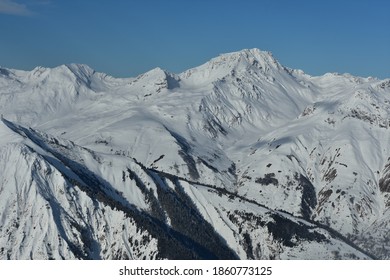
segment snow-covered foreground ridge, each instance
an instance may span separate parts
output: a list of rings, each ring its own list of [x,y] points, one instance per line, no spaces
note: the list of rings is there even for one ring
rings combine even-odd
[[[198,67],[176,74],[157,68],[135,78],[120,79],[96,72],[85,65],[64,65],[52,69],[37,67],[32,72],[0,68],[0,244],[0,259],[312,259],[390,259],[390,129],[390,79],[361,78],[345,74],[328,74],[316,77],[283,66],[268,52],[251,49],[221,55]]]

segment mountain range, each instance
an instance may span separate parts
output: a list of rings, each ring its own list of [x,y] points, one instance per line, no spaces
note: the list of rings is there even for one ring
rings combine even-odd
[[[390,79],[365,78],[336,73],[314,76],[281,65],[271,53],[254,49],[246,49],[238,52],[223,54],[199,66],[177,74],[158,68],[133,78],[116,78],[95,71],[86,65],[72,64],[51,68],[38,67],[30,71],[0,68],[0,259],[390,259]]]

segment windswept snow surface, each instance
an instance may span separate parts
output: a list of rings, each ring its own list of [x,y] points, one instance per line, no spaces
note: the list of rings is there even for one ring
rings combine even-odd
[[[64,65],[51,69],[38,67],[31,71],[0,68],[0,110],[3,117],[0,124],[0,259],[373,259],[390,259],[390,240],[388,232],[390,225],[390,79],[381,80],[334,73],[316,77],[283,66],[268,52],[250,49],[221,55],[198,67],[176,74],[157,68],[135,78],[119,79],[97,72],[85,65]]]

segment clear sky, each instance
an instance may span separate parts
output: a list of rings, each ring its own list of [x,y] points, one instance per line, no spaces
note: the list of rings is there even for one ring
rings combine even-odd
[[[37,66],[52,67],[69,63],[84,63],[99,71],[118,77],[132,77],[158,66],[174,73],[202,64],[218,54],[249,48],[271,51],[279,62],[288,67],[300,69],[311,75],[319,75],[329,72],[349,73],[360,76],[373,76],[381,78],[390,78],[390,0],[384,0],[0,0],[0,65],[4,67],[29,70]]]

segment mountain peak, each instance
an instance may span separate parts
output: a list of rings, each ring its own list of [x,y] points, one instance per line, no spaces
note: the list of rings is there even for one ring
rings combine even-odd
[[[240,51],[221,54],[217,57],[210,60],[210,62],[225,62],[229,63],[230,62],[235,63],[246,62],[250,64],[251,65],[256,61],[261,64],[266,63],[277,65],[278,63],[273,56],[271,52],[267,51],[263,51],[257,48],[252,48],[254,49],[244,49]]]
[[[179,87],[179,83],[180,79],[178,76],[158,67],[157,67],[145,73],[138,76],[132,83],[142,85],[144,92],[145,96],[150,96],[155,92],[159,93],[164,89],[173,89]]]
[[[41,81],[50,77],[52,79],[59,79],[59,78],[63,79],[66,77],[73,81],[74,79],[83,81],[86,83],[95,72],[94,70],[87,65],[81,64],[77,64],[71,63],[73,64],[66,64],[62,65],[52,68],[50,68],[39,66],[36,67],[28,73],[27,78],[36,81]]]
[[[67,69],[77,76],[92,76],[96,71],[89,66],[84,64],[80,64],[73,63],[69,64],[68,64],[60,66],[60,68],[64,68]]]
[[[256,48],[251,49],[244,49],[240,51],[221,54],[202,65],[188,70],[181,74],[181,78],[195,81],[199,80],[206,81],[213,81],[238,72],[245,72],[250,69],[264,73],[269,72],[271,68],[277,71],[283,68],[276,60],[273,56],[271,52],[266,51],[262,51]]]
[[[253,48],[251,49],[244,49],[239,51],[226,53],[221,54],[215,59],[222,58],[228,58],[234,60],[240,59],[242,58],[251,59],[249,58],[260,60],[270,60],[270,59],[274,60],[272,53],[268,51],[263,51],[257,48]]]

